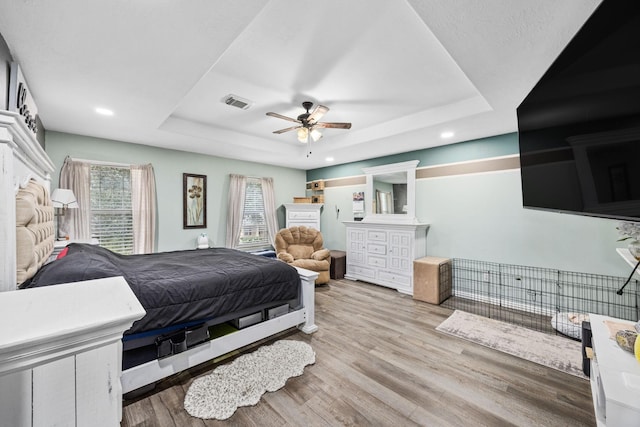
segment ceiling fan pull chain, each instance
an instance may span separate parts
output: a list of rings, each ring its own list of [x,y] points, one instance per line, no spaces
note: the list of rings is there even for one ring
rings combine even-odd
[[[308,158],[311,154],[312,154],[310,145],[311,143],[311,138],[308,138],[307,143],[308,148],[306,157]]]

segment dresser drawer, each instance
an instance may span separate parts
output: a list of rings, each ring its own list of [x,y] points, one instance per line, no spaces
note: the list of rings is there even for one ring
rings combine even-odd
[[[373,244],[369,243],[367,246],[367,252],[371,254],[384,255],[386,255],[387,251],[387,247],[384,245],[377,244]]]
[[[315,211],[290,211],[289,210],[288,215],[289,220],[317,220],[319,216],[319,212]]]
[[[359,278],[364,278],[375,279],[375,271],[369,268],[351,265],[347,263],[347,275],[352,275]]]
[[[298,220],[294,221],[290,221],[287,223],[287,227],[302,226],[309,228],[319,229],[319,222],[315,221],[301,221]]]
[[[367,233],[367,239],[371,241],[387,242],[387,234],[385,231],[373,230],[368,230]]]
[[[387,264],[387,261],[385,257],[381,257],[369,255],[367,258],[367,265],[377,268],[386,268]]]
[[[380,280],[386,282],[395,287],[400,287],[406,288],[411,286],[411,280],[410,276],[384,271],[380,271],[378,276]]]

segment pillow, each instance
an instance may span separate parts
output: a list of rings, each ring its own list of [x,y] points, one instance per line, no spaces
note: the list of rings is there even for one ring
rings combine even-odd
[[[67,247],[66,247],[57,255],[56,260],[58,260],[66,256],[68,252],[69,248]]]

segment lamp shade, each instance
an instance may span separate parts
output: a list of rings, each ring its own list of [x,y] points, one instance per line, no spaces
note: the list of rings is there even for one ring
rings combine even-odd
[[[316,142],[320,139],[322,138],[322,134],[319,130],[315,129],[313,129],[310,133],[310,135],[313,141]]]
[[[302,127],[298,129],[297,133],[298,141],[305,143],[308,141],[309,132],[308,128],[304,127]]]
[[[61,189],[59,188],[54,190],[51,196],[52,204],[54,208],[79,208],[76,198],[72,190],[68,189]]]

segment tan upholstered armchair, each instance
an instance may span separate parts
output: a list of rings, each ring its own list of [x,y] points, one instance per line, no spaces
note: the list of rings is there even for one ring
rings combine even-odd
[[[277,234],[275,240],[275,245],[277,258],[292,265],[314,271],[320,273],[315,284],[325,284],[329,282],[330,276],[330,250],[323,248],[322,234],[316,229],[303,226],[296,226],[280,230]]]

